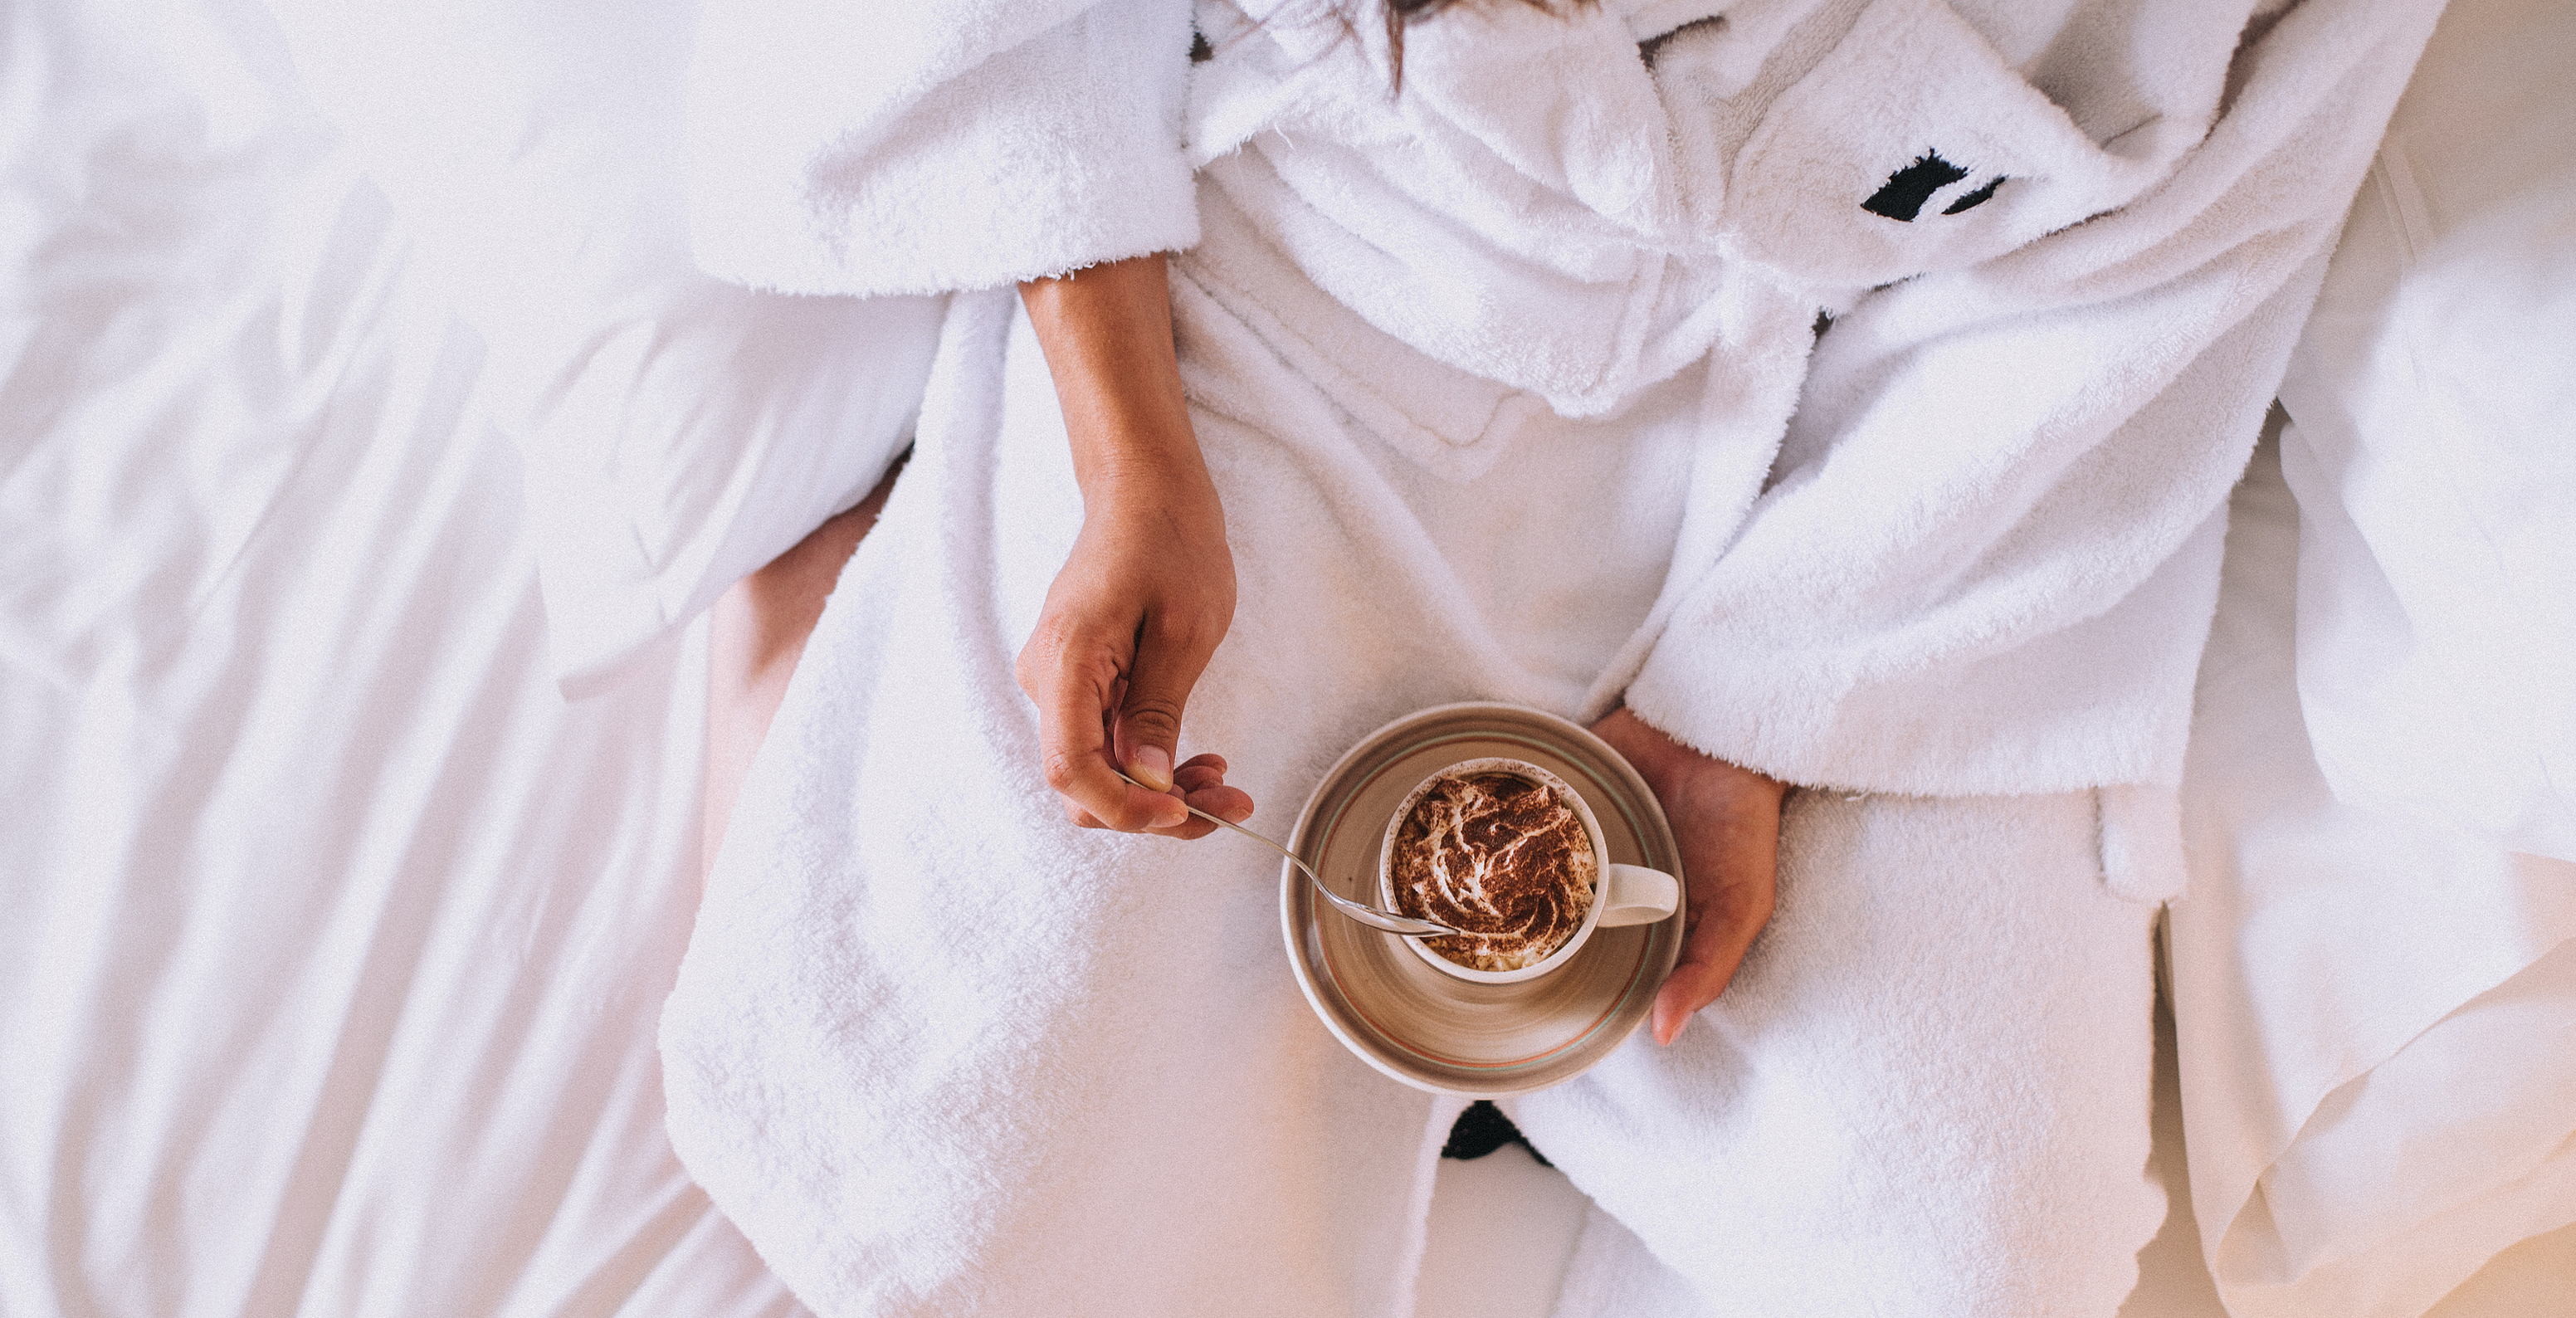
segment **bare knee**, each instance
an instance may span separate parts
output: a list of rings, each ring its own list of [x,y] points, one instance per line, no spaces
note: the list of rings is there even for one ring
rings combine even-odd
[[[860,503],[830,519],[785,552],[729,589],[711,609],[701,860],[701,873],[712,863],[743,780],[779,706],[789,680],[840,573],[878,517],[903,466],[901,460]]]

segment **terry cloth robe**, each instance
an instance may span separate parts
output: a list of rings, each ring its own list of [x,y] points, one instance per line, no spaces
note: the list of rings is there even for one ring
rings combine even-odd
[[[1399,1090],[1342,1052],[1295,995],[1276,936],[1276,864],[1243,845],[1075,833],[1038,778],[1034,720],[1010,669],[1081,518],[1050,385],[1009,286],[1097,262],[1171,249],[1183,380],[1228,516],[1242,603],[1184,721],[1184,751],[1222,750],[1277,832],[1338,753],[1383,720],[1444,699],[1504,698],[1588,720],[1619,699],[1687,744],[1809,787],[2022,801],[2030,828],[1973,827],[1959,811],[1819,831],[1884,860],[2012,838],[2013,856],[1966,872],[2085,927],[2007,929],[1940,979],[1952,1005],[1979,1000],[1981,960],[2037,967],[2017,1001],[2114,978],[2098,1029],[2054,1028],[2070,1050],[2131,1031],[2130,1059],[1990,1089],[1998,1130],[2097,1080],[2116,1090],[2103,1143],[2131,1160],[2050,1200],[2009,1174],[1872,1210],[1889,1219],[2039,1222],[1973,1252],[1836,1272],[1831,1203],[1808,1202],[1813,1312],[2108,1312],[2120,1289],[2092,1274],[2080,1302],[2017,1291],[2052,1219],[2107,1221],[2086,1258],[2133,1252],[2158,1213],[2142,1179],[2146,1022],[2142,920],[2065,906],[2086,885],[2152,901],[2180,875],[2172,791],[2215,585],[2221,518],[2342,212],[2437,5],[2316,1],[2258,12],[2190,0],[2007,11],[1912,0],[1453,10],[1410,29],[1399,96],[1377,28],[1299,7],[995,2],[858,9],[792,1],[712,12],[692,72],[693,239],[708,271],[765,289],[863,295],[955,290],[909,469],[824,613],[740,803],[663,1027],[673,1137],[683,1159],[806,1301],[829,1313],[1384,1312],[1403,1307],[1445,1106]],[[1714,1218],[1683,1185],[1619,1194],[1620,1168],[1649,1172],[1660,1121],[1726,1049],[1658,1056],[1640,1045],[1552,1096],[1623,1121],[1567,1170],[1704,1298],[1733,1294]],[[1899,1163],[1956,1133],[1921,1129],[1874,1154]],[[1814,975],[1870,976],[1816,939]],[[1542,1147],[1583,1146],[1571,1117]]]

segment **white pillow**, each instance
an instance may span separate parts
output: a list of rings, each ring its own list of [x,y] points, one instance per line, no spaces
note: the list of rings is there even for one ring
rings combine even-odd
[[[534,536],[555,669],[567,696],[603,690],[630,659],[872,487],[908,442],[943,312],[942,299],[800,298],[754,293],[700,275],[689,256],[679,160],[694,0],[528,6],[515,0],[459,0],[391,7],[274,0],[304,82],[414,233],[457,310],[486,341],[484,408],[527,454],[526,521]]]
[[[560,365],[511,422],[527,459],[526,503],[548,618],[550,654],[565,695],[576,699],[612,685],[630,659],[710,606],[724,590],[866,495],[910,441],[944,305],[935,299],[796,299],[715,287],[637,289],[627,307],[603,308],[574,349],[540,358]]]
[[[2478,0],[2446,11],[2403,100],[2333,258],[2323,292],[2280,392],[2292,420],[2281,453],[2301,516],[2297,638],[2301,705],[2325,776],[2341,801],[2453,825],[2512,850],[2576,860],[2576,551],[2576,80],[2576,8],[2543,0]]]

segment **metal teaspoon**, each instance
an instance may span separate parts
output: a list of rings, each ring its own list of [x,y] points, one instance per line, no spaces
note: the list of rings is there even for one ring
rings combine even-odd
[[[1459,935],[1460,931],[1435,922],[1394,914],[1334,893],[1304,860],[1269,838],[1183,802],[1184,807],[1189,813],[1261,843],[1282,855],[1308,879],[1315,892],[1321,895],[1334,910],[1363,925],[1400,935],[1425,936]],[[1113,766],[1113,772],[1123,780],[1144,790],[1154,791]]]

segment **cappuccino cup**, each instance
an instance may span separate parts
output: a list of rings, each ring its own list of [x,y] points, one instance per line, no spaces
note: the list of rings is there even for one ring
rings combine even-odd
[[[1415,786],[1394,813],[1381,843],[1380,902],[1386,909],[1437,921],[1466,932],[1460,936],[1406,937],[1401,941],[1433,968],[1467,982],[1514,984],[1542,976],[1571,961],[1596,928],[1652,923],[1674,913],[1681,889],[1675,876],[1650,868],[1612,863],[1597,819],[1579,793],[1547,770],[1522,760],[1492,756],[1448,765]]]

